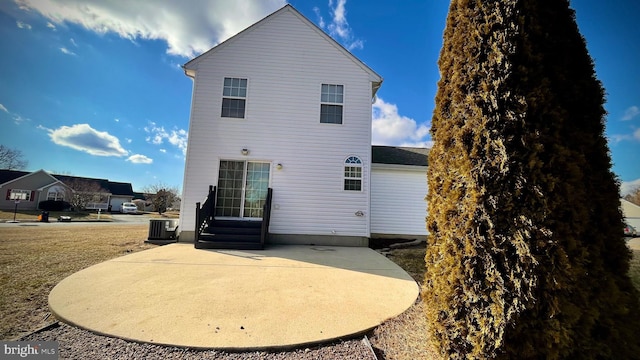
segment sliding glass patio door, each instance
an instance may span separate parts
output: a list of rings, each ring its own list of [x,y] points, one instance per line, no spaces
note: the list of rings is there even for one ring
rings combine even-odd
[[[266,198],[269,185],[270,169],[270,163],[265,162],[221,160],[219,169],[217,197],[215,216],[221,217],[244,218],[250,218],[255,219],[262,218],[263,212],[263,208]]]

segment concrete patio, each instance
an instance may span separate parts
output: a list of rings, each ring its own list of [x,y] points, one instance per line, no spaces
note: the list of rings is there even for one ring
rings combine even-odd
[[[62,321],[101,334],[135,341],[193,348],[212,348],[233,351],[289,348],[327,342],[360,334],[405,311],[415,302],[419,292],[418,286],[404,270],[383,256],[368,248],[355,247],[299,246],[273,245],[262,251],[195,250],[191,244],[172,244],[106,261],[75,273],[59,283],[49,295],[49,304],[56,317]]]

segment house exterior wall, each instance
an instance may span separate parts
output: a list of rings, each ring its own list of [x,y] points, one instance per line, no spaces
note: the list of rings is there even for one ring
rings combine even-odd
[[[308,243],[297,235],[315,236],[313,243],[320,243],[317,236],[324,236],[340,243],[351,237],[364,238],[369,237],[369,213],[371,114],[371,77],[362,68],[290,11],[286,11],[270,18],[199,59],[194,84],[180,223],[180,241],[192,240],[195,226],[195,203],[205,200],[209,185],[217,185],[219,160],[263,161],[272,163],[270,187],[274,189],[270,230],[273,240],[280,242]],[[248,78],[245,119],[237,119],[220,117],[224,77]],[[343,124],[320,124],[321,87],[322,83],[344,85]],[[343,191],[344,161],[353,154],[363,161],[363,191]],[[247,156],[240,154],[243,148],[250,150]],[[275,168],[276,162],[284,165],[280,171]],[[361,210],[365,216],[355,216]]]
[[[625,220],[628,224],[632,226],[638,230],[640,230],[640,207],[624,199],[621,199],[621,206]]]
[[[109,203],[107,206],[107,210],[109,205],[111,206],[111,211],[116,212],[120,211],[120,210],[122,203],[127,202],[132,202],[132,196],[125,196],[111,195],[109,199]]]
[[[426,198],[427,191],[426,168],[422,167],[398,165],[388,165],[374,164],[371,176],[371,232],[373,237],[419,238],[427,235],[426,224]]]
[[[7,199],[7,194],[11,189],[30,190],[31,192],[29,201],[21,201],[18,205],[18,209],[25,210],[36,210],[41,197],[40,194],[41,193],[40,189],[49,185],[53,185],[57,180],[53,178],[44,171],[38,171],[4,184],[0,188],[0,209],[13,210],[15,207],[15,201]],[[46,201],[46,191],[45,193],[45,199]]]

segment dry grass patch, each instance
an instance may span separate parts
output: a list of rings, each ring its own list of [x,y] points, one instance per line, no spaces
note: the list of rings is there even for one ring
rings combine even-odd
[[[407,360],[422,359],[426,360],[441,359],[437,352],[430,344],[428,336],[426,317],[424,315],[424,305],[420,299],[414,305],[398,317],[387,321],[375,329],[370,340],[374,348],[384,359],[393,360]],[[423,283],[425,268],[425,244],[421,246],[401,249],[395,249],[390,251],[388,258],[400,266],[419,284]]]
[[[442,358],[429,342],[428,327],[424,313],[424,304],[419,300],[414,305],[401,315],[382,324],[374,330],[370,340],[375,350],[387,360],[410,360],[417,359],[434,360]],[[426,246],[391,250],[387,257],[400,266],[420,284],[423,282],[426,265],[424,259]],[[635,287],[640,291],[640,250],[633,250],[633,257],[631,261],[629,274]]]
[[[57,283],[66,277],[80,270],[95,264],[130,253],[156,247],[145,243],[148,233],[148,224],[124,225],[89,224],[54,226],[44,224],[30,224],[30,226],[0,227],[0,304],[0,339],[13,339],[54,321],[50,316],[48,305],[48,294]]]
[[[102,213],[98,214],[96,211],[92,212],[88,211],[75,212],[65,211],[51,211],[49,214],[49,222],[56,222],[59,216],[70,216],[73,221],[104,221],[108,222],[113,220],[109,213]],[[37,222],[38,217],[42,212],[38,210],[18,210],[15,214],[15,219],[20,222]],[[0,221],[3,222],[14,219],[14,211],[0,210]]]

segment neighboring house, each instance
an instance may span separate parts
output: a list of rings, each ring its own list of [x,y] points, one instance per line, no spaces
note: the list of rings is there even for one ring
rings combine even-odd
[[[268,241],[277,243],[328,244],[366,246],[371,233],[371,139],[372,101],[383,79],[291,6],[286,6],[184,65],[185,74],[194,80],[180,222],[180,241],[193,241],[196,236],[196,204],[207,198],[209,184],[217,188],[215,219],[261,220],[268,187],[273,190]]]
[[[640,206],[639,206],[624,199],[620,199],[621,203],[621,208],[624,216],[627,223],[635,228],[640,232]]]
[[[153,205],[150,200],[149,202],[147,199],[149,194],[145,193],[138,192],[134,192],[134,194],[132,202],[135,203],[139,211],[149,212],[153,212],[154,210]]]
[[[15,198],[21,194],[24,199],[20,201],[18,208],[22,210],[37,210],[40,202],[47,200],[69,201],[74,192],[87,192],[95,194],[94,201],[89,203],[86,208],[95,210],[99,209],[108,210],[110,204],[114,211],[119,209],[121,202],[131,201],[133,197],[133,191],[130,183],[112,182],[105,179],[100,179],[50,174],[43,170],[32,172],[5,170],[0,170],[0,194],[5,194],[0,203],[0,209],[15,209]]]

